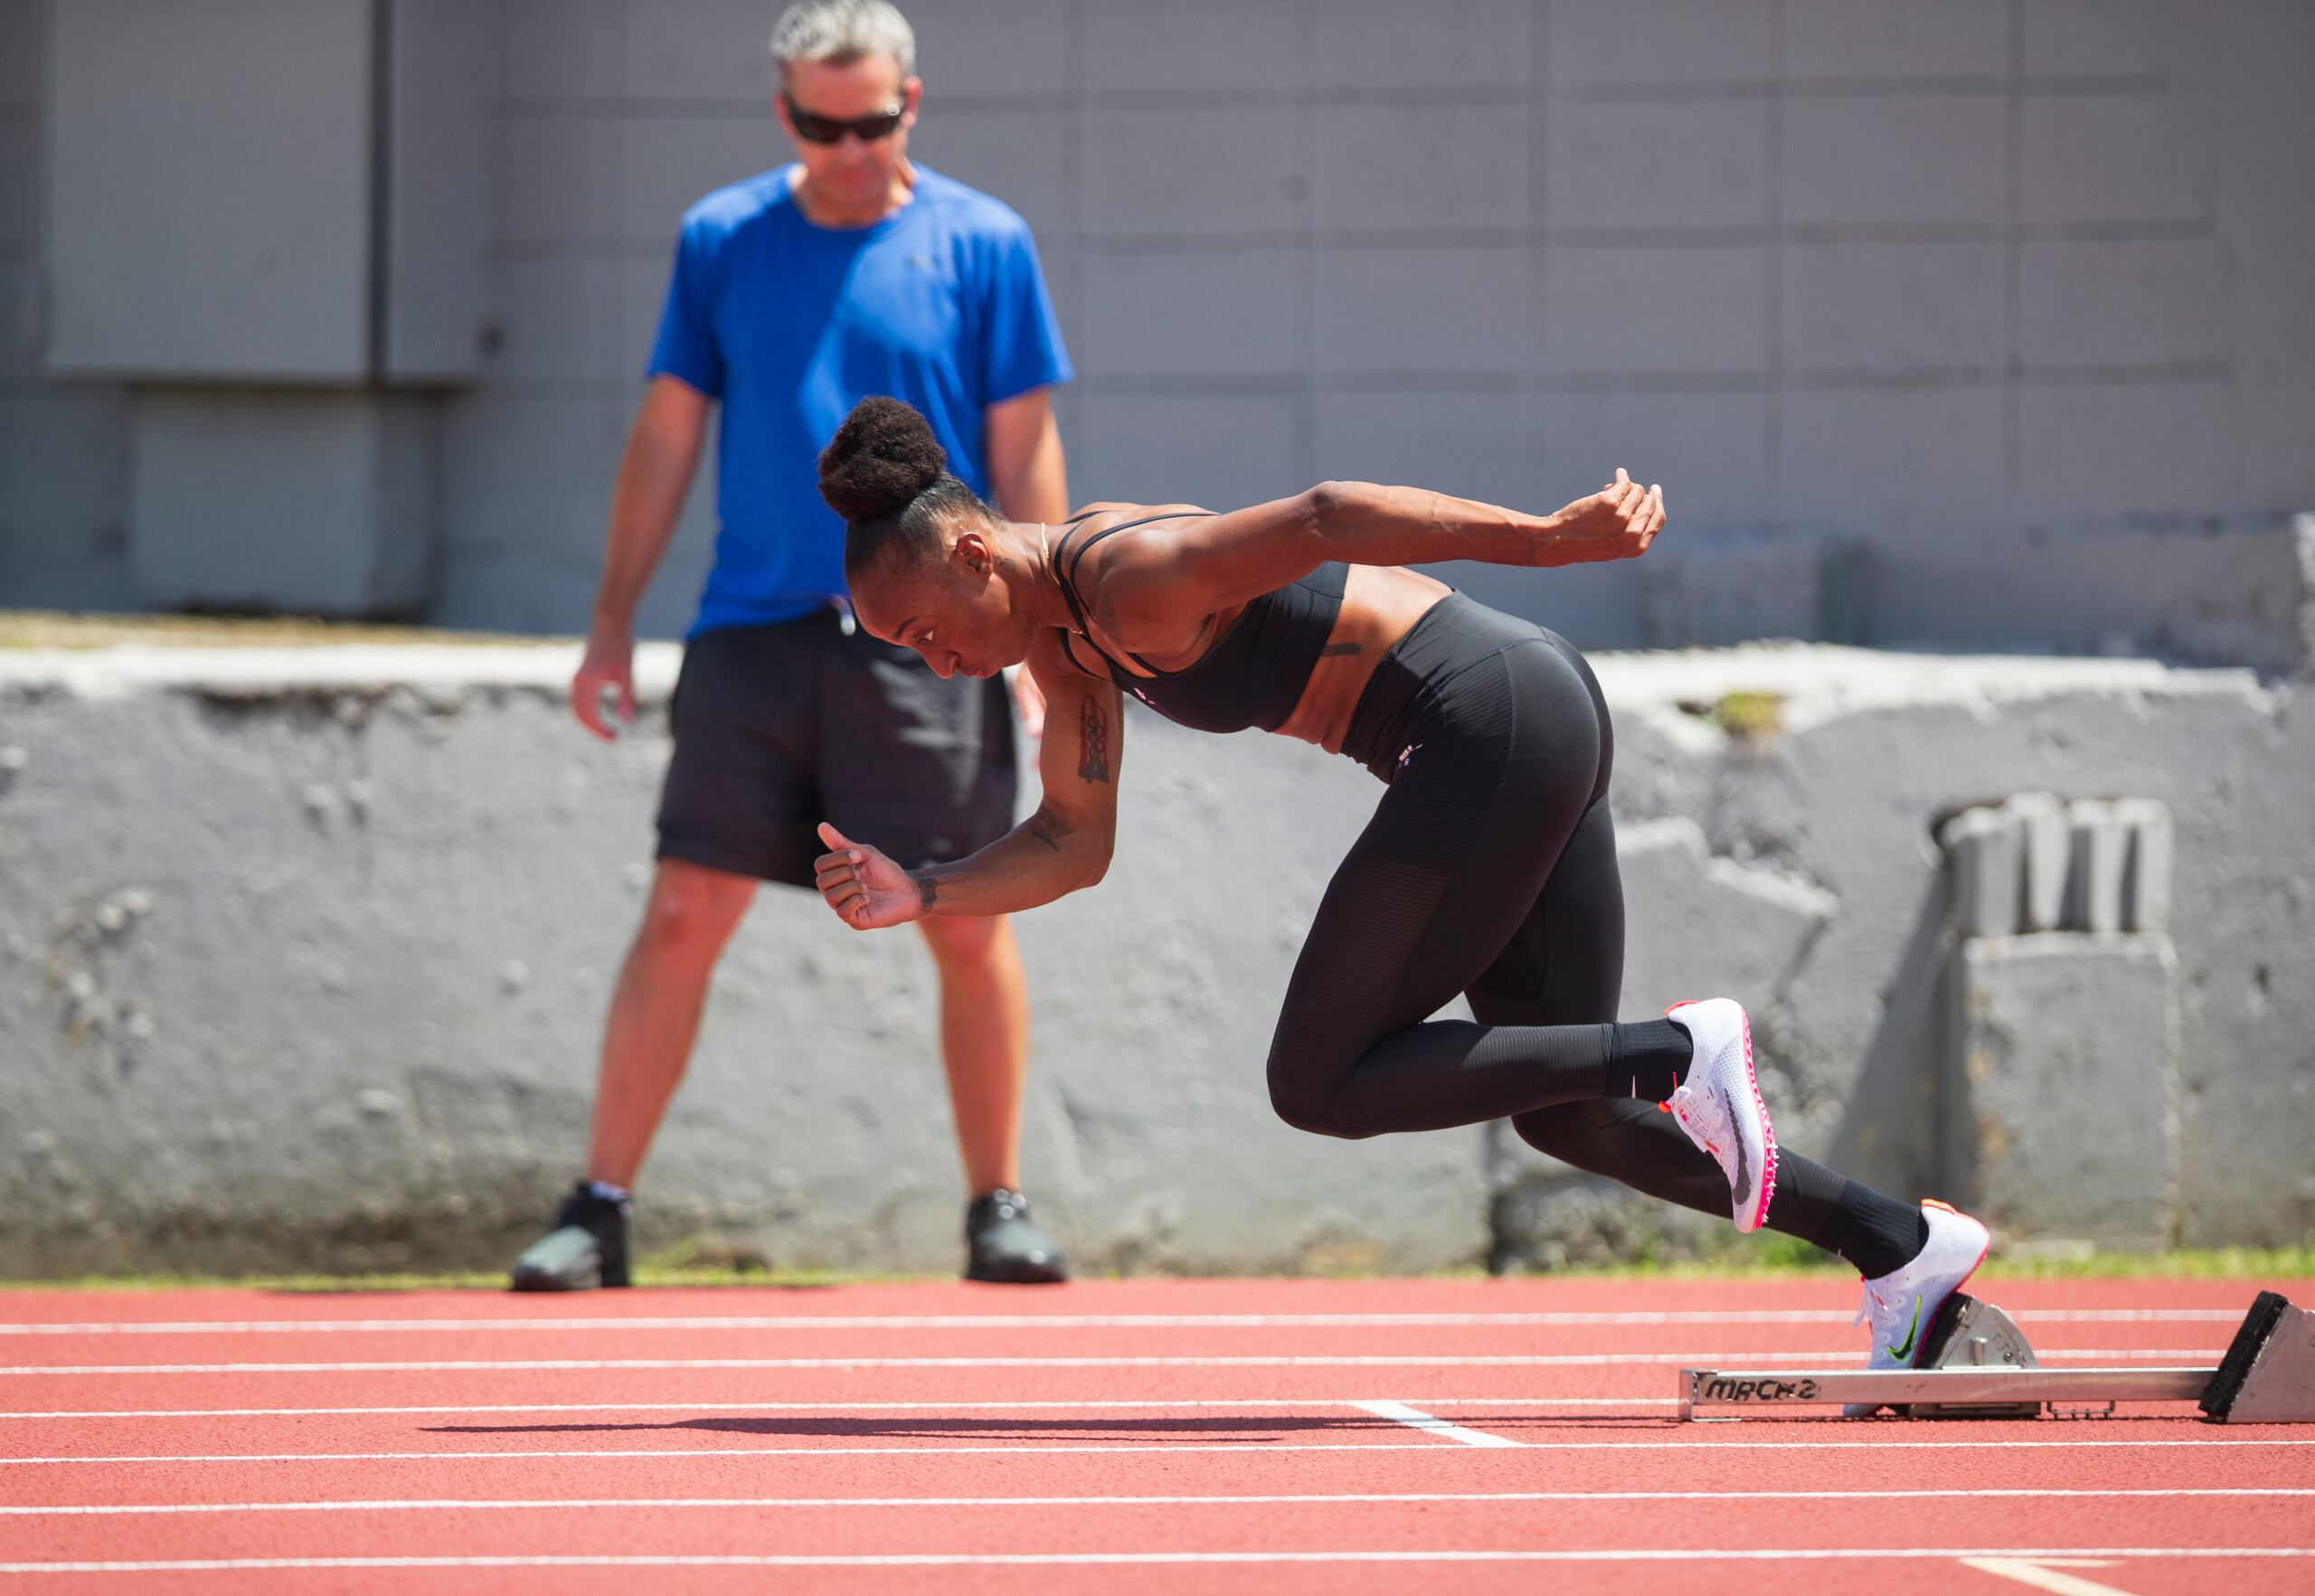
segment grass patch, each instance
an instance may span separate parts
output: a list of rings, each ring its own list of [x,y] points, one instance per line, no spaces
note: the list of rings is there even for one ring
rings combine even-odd
[[[303,647],[348,645],[417,645],[474,644],[569,647],[574,638],[445,630],[412,626],[332,621],[310,617],[211,617],[168,615],[128,615],[0,610],[0,649],[94,649],[125,643],[156,647]]]

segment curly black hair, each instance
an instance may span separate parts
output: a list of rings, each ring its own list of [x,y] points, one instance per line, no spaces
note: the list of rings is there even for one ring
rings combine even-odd
[[[891,562],[921,562],[939,552],[940,521],[959,510],[975,511],[984,519],[993,519],[987,507],[965,483],[946,470],[946,454],[928,421],[917,410],[897,399],[872,395],[855,406],[818,459],[818,484],[823,498],[847,524],[846,566],[847,575]]]

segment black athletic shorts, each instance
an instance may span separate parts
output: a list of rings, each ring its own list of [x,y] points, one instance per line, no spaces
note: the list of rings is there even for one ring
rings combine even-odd
[[[914,651],[846,628],[837,610],[827,609],[787,623],[712,629],[688,643],[672,704],[674,748],[658,812],[658,855],[779,883],[811,886],[815,857],[826,851],[814,828],[824,819],[911,868],[961,857],[997,839],[1012,826],[1017,776],[1010,694],[1002,678],[938,677]]]

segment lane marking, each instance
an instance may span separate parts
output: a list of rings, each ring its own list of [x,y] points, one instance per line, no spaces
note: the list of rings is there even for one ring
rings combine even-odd
[[[0,1323],[0,1336],[124,1336],[675,1330],[805,1330],[1117,1328],[1440,1327],[1554,1327],[1850,1324],[1849,1310],[1790,1309],[1784,1310],[1542,1310],[1525,1312],[1419,1312],[1261,1314],[670,1316],[301,1320],[296,1319]],[[2051,1323],[2239,1323],[2240,1309],[2145,1308],[2012,1310],[2017,1320]]]
[[[1775,1368],[1800,1363],[1854,1363],[1857,1352],[1850,1350],[1767,1350],[1543,1355],[1214,1355],[1088,1356],[829,1356],[824,1357],[470,1360],[16,1365],[0,1365],[0,1376],[236,1374],[647,1370],[890,1369],[1236,1367],[1592,1367],[1636,1365],[1688,1365]],[[2063,1349],[2038,1352],[2046,1360],[2218,1360],[2225,1349]]]
[[[1252,1457],[1290,1452],[1411,1450],[1438,1457],[1460,1456],[1428,1441],[1377,1442],[1205,1442],[963,1445],[935,1447],[849,1447],[472,1450],[327,1453],[180,1454],[0,1457],[0,1467],[133,1464],[482,1460],[523,1462],[551,1459],[685,1459],[708,1457],[942,1457],[988,1454],[1173,1453],[1226,1452]],[[1745,1440],[1701,1437],[1678,1440],[1523,1441],[1522,1449],[1535,1451],[1693,1450],[1940,1450],[2300,1448],[2315,1445],[2315,1439],[2233,1437],[2192,1440],[2113,1439],[2109,1431],[2078,1440],[2002,1439],[1941,1440]]]
[[[1452,1563],[1577,1563],[1967,1559],[1976,1557],[2046,1560],[2092,1554],[2103,1559],[2315,1558],[2315,1549],[2291,1547],[2074,1548],[2042,1550],[1901,1548],[1680,1549],[1641,1547],[1602,1549],[1435,1550],[1016,1554],[564,1554],[205,1559],[0,1563],[0,1573],[220,1572],[480,1568],[1127,1566],[1132,1565]]]
[[[1677,1491],[1642,1490],[1415,1493],[1263,1494],[1227,1496],[1044,1496],[879,1497],[699,1497],[504,1499],[487,1498],[175,1504],[107,1504],[38,1506],[0,1506],[0,1516],[41,1516],[505,1510],[509,1511],[633,1509],[757,1509],[1065,1506],[1138,1506],[1662,1501],[1805,1501],[1973,1498],[2315,1497],[2315,1488],[2281,1487],[2131,1488],[2101,1489],[1968,1487],[1839,1491]]]
[[[1413,1427],[1468,1446],[1486,1448],[1515,1448],[1523,1443],[1502,1437],[1458,1425],[1398,1402],[1384,1400],[1360,1400],[1348,1404],[1365,1412]]]
[[[146,1410],[50,1410],[0,1412],[0,1420],[200,1418],[643,1412],[921,1412],[1044,1410],[1074,1411],[1274,1408],[1323,1410],[1355,1404],[1364,1398],[1296,1398],[985,1401],[612,1402]],[[1678,1397],[1418,1397],[1428,1406],[1574,1407],[1612,1409],[1677,1406]]]
[[[2061,1596],[2130,1596],[2117,1588],[2057,1571],[2065,1568],[2102,1568],[2113,1565],[2111,1558],[2058,1558],[2038,1559],[1991,1556],[1970,1556],[1959,1560],[1964,1565]]]

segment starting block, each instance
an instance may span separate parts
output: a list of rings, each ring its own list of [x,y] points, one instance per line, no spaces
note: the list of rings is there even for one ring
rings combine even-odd
[[[2315,1314],[2293,1306],[2275,1292],[2258,1295],[2217,1368],[2041,1368],[2019,1327],[1999,1308],[1961,1293],[1953,1294],[1931,1322],[1923,1365],[1910,1369],[1826,1372],[1681,1369],[1678,1412],[1683,1421],[1696,1420],[1702,1408],[1753,1409],[1840,1404],[1848,1416],[1868,1416],[1885,1408],[1914,1418],[2108,1417],[2121,1402],[2196,1402],[2211,1421],[2239,1423],[2315,1423]]]

